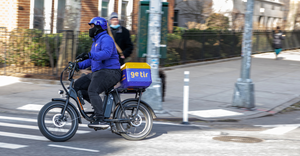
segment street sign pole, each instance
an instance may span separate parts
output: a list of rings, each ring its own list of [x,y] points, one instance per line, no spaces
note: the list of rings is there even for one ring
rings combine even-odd
[[[254,84],[253,84],[251,79],[250,78],[251,56],[252,48],[252,42],[253,14],[254,0],[247,0],[247,9],[245,17],[245,22],[243,38],[242,53],[242,59],[241,76],[237,81],[235,84],[235,87],[233,101],[232,106],[237,107],[247,108],[251,110],[255,107],[254,88]]]
[[[150,6],[148,11],[149,15],[148,32],[147,54],[147,62],[151,67],[152,84],[147,88],[143,95],[143,100],[147,102],[154,110],[158,111],[162,111],[162,94],[161,80],[159,77],[159,68],[160,50],[161,44],[160,46],[161,36],[161,23],[162,5],[161,0],[151,0],[150,2]]]

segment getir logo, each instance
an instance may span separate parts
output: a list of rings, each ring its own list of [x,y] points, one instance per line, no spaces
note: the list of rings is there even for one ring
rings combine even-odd
[[[142,72],[132,72],[130,73],[131,77],[131,78],[135,78],[142,77],[140,78],[148,77],[148,73]]]

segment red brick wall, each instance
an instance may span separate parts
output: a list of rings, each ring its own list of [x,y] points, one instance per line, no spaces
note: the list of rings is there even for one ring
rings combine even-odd
[[[80,31],[88,31],[89,27],[90,28],[88,24],[92,18],[98,16],[98,0],[81,0],[81,7],[82,5],[81,12],[81,16],[80,27]]]
[[[173,23],[174,19],[173,21],[174,15],[174,10],[175,0],[167,0],[168,4],[169,2],[168,11],[168,32],[171,33],[173,32]]]
[[[115,0],[114,3],[114,12],[118,13],[118,10],[119,0]]]
[[[18,18],[17,22],[18,28],[22,28],[29,29],[30,15],[30,0],[19,0],[18,9]]]
[[[133,4],[132,19],[132,33],[135,34],[137,33],[138,17],[139,9],[139,1],[141,0],[133,0]]]
[[[17,18],[18,6],[18,1],[16,0],[0,0],[0,27],[6,27],[8,31],[10,31],[17,27],[17,22],[18,16]]]

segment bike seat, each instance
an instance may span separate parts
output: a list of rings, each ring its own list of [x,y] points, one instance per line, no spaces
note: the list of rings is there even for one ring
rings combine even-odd
[[[114,89],[114,86],[113,86],[109,88],[104,92],[107,94]]]

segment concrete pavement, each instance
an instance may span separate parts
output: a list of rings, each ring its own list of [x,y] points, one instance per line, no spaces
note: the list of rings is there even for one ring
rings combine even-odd
[[[251,78],[255,86],[255,101],[256,109],[252,111],[246,109],[231,107],[231,104],[233,96],[234,84],[240,76],[241,62],[241,58],[235,58],[224,60],[220,60],[209,62],[203,62],[165,68],[165,72],[167,76],[167,84],[165,102],[163,102],[163,111],[158,111],[156,115],[160,118],[175,119],[182,119],[183,101],[183,85],[184,71],[190,71],[189,118],[211,121],[216,120],[236,120],[259,117],[274,114],[291,105],[300,101],[300,50],[283,51],[279,56],[280,58],[276,61],[274,53],[266,53],[253,55],[251,71]],[[42,80],[9,77],[5,76],[0,76],[0,105],[1,111],[13,111],[26,112],[34,111],[36,105],[41,106],[50,100],[54,97],[58,97],[57,92],[60,88],[58,81]]]

